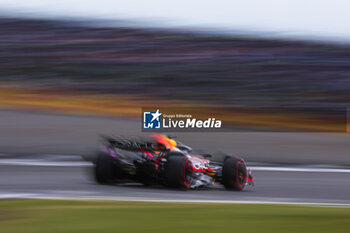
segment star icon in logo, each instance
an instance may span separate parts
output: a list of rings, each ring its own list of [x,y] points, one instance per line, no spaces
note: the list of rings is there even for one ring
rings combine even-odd
[[[151,122],[153,122],[155,120],[159,121],[159,116],[161,116],[161,112],[160,114],[159,110],[158,108],[156,112],[151,114],[153,116]]]

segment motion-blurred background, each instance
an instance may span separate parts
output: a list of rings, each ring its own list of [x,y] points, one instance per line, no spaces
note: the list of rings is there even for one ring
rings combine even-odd
[[[129,0],[0,0],[0,232],[168,232],[290,232],[349,232],[349,208],[316,208],[309,205],[350,207],[350,157],[348,116],[350,97],[350,2],[325,0],[253,0],[247,1],[225,0],[208,1],[204,0],[149,0],[145,1]],[[99,134],[132,136],[144,134],[141,130],[141,107],[160,109],[167,107],[180,107],[202,109],[195,113],[206,119],[209,114],[218,114],[230,126],[226,132],[178,132],[178,139],[197,150],[214,155],[213,160],[223,159],[219,155],[234,154],[245,159],[253,172],[256,185],[241,192],[225,191],[218,183],[207,189],[181,191],[158,187],[144,187],[140,184],[99,185],[91,178],[92,161],[98,147]],[[42,198],[67,198],[75,200],[42,200]],[[18,198],[36,198],[40,200],[18,200]],[[97,202],[80,199],[104,199]],[[304,206],[285,205],[293,203]]]

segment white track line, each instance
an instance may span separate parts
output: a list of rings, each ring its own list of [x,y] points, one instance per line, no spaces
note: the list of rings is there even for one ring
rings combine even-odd
[[[92,166],[92,162],[84,161],[68,161],[70,162],[62,161],[50,161],[30,159],[0,159],[0,165],[8,165],[27,166],[46,166],[65,167],[87,167]]]
[[[287,201],[271,201],[251,200],[247,201],[237,200],[199,200],[177,199],[152,199],[133,197],[126,197],[104,196],[88,196],[52,195],[47,194],[25,193],[4,193],[0,195],[0,200],[3,199],[40,199],[63,200],[90,200],[119,201],[141,202],[176,203],[203,203],[226,204],[260,204],[283,205],[300,205],[309,206],[332,207],[343,207],[350,208],[350,204],[348,203],[317,202],[309,202]]]
[[[257,166],[255,167],[250,167],[252,171],[262,171],[281,172],[311,172],[318,173],[316,172],[323,173],[350,173],[350,169],[324,168],[307,168],[289,167],[271,167]]]

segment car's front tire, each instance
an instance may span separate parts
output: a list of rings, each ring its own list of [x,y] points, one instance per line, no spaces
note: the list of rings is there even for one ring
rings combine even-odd
[[[245,163],[243,159],[241,159],[237,158],[233,156],[226,159],[225,159],[223,167],[223,183],[226,189],[239,191],[243,190],[247,181],[248,172]]]

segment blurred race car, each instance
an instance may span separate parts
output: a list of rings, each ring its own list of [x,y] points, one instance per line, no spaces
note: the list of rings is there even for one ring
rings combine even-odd
[[[254,180],[251,171],[247,169],[246,165],[243,159],[232,156],[227,156],[223,162],[216,162],[208,160],[209,154],[198,155],[192,154],[192,149],[188,146],[165,135],[157,134],[153,134],[146,138],[132,139],[128,138],[103,136],[101,149],[95,162],[95,176],[98,183],[118,183],[134,181],[142,183],[146,185],[160,184],[166,186],[176,187],[184,189],[192,189],[202,187],[207,187],[217,182],[222,183],[226,189],[241,191],[247,185],[253,185]]]

